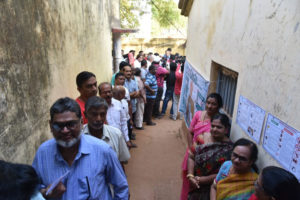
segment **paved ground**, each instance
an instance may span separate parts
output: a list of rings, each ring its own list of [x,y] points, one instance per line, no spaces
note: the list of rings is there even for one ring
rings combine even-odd
[[[131,158],[125,168],[128,179],[131,196],[131,200],[178,200],[180,196],[181,182],[181,164],[184,154],[185,146],[181,138],[180,129],[182,122],[181,120],[174,121],[170,119],[168,115],[159,120],[153,120],[158,124],[155,126],[144,126],[146,130],[133,130],[136,135],[136,141],[134,141],[138,146],[138,148],[130,150]]]

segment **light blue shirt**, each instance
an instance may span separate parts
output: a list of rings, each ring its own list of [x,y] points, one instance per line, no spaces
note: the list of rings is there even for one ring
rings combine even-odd
[[[32,165],[35,169],[42,182],[41,189],[46,187],[64,174],[69,170],[70,172],[62,182],[66,187],[66,191],[60,199],[65,200],[86,200],[89,196],[89,200],[107,200],[128,199],[128,184],[122,168],[116,154],[110,146],[104,142],[98,139],[88,135],[82,134],[81,137],[78,152],[72,165],[70,167],[63,158],[58,149],[55,139],[48,140],[40,146],[36,154]],[[114,197],[113,199],[109,187],[109,183],[113,185],[114,193]],[[90,188],[90,193],[88,189],[88,184]]]
[[[130,94],[131,93],[139,90],[138,87],[137,81],[135,77],[134,76],[134,80],[130,79],[128,80],[126,77],[124,85],[128,90]],[[136,98],[131,98],[130,102],[131,102],[132,109],[132,113],[136,112],[136,105],[137,101]]]

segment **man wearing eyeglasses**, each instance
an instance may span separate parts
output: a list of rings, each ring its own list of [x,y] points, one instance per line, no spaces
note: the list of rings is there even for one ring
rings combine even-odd
[[[46,199],[77,200],[95,199],[100,200],[104,199],[128,199],[128,184],[125,176],[116,154],[110,146],[104,142],[92,136],[81,134],[81,111],[79,105],[72,99],[65,97],[57,100],[50,109],[50,127],[54,137],[53,139],[47,141],[40,146],[33,161],[33,166],[41,180],[40,191]],[[48,191],[51,185],[55,183],[58,179],[60,181],[55,188],[50,192]],[[109,184],[113,185],[114,193],[114,198],[112,196],[109,188]],[[65,175],[65,177],[60,179]]]

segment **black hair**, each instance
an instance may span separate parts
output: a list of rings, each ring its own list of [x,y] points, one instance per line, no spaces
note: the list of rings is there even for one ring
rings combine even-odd
[[[176,63],[172,62],[170,64],[170,70],[172,71],[176,71],[177,67]]]
[[[175,60],[175,55],[171,54],[170,57],[171,60]]]
[[[168,48],[167,51],[172,51],[172,49],[170,48]]]
[[[60,98],[51,106],[50,111],[50,120],[52,121],[53,119],[55,114],[59,114],[67,111],[74,112],[79,119],[81,118],[81,112],[80,107],[76,101],[68,97],[64,97],[66,98]]]
[[[121,76],[125,76],[124,73],[120,72],[118,72],[117,74],[116,72],[115,79],[115,80],[119,77]]]
[[[143,59],[141,62],[141,66],[146,66],[147,65],[147,61]]]
[[[28,165],[22,164],[16,164],[10,163],[0,160],[0,199],[23,200],[30,200],[33,195],[38,191],[38,186],[40,182],[40,181],[33,167]]]
[[[223,104],[223,101],[221,95],[217,93],[211,93],[207,96],[206,100],[207,102],[208,98],[212,98],[216,99],[216,100],[218,104],[218,109],[222,108]]]
[[[127,62],[123,61],[121,63],[120,61],[119,67],[119,71],[121,71],[125,66],[129,66],[131,65]]]
[[[184,68],[185,62],[184,60],[183,63],[181,65],[181,72],[183,73],[184,72]]]
[[[111,87],[112,90],[112,85],[108,82],[103,82],[99,84],[98,88],[99,94],[101,94],[101,90],[102,86],[107,84],[108,85]]]
[[[155,52],[157,53],[154,53],[155,56],[159,56],[159,53]]]
[[[250,152],[251,150],[250,156],[250,160],[254,162],[252,163],[255,163],[257,159],[258,155],[258,149],[256,145],[256,144],[249,140],[244,138],[241,138],[235,142],[233,146],[233,149],[238,146],[246,146],[250,147]]]
[[[293,200],[300,199],[300,185],[296,177],[291,173],[281,168],[273,166],[269,166],[269,167],[264,168],[261,173],[262,186],[265,193],[270,196],[275,198],[277,200]]]
[[[76,80],[77,87],[80,88],[82,87],[83,83],[92,77],[96,77],[93,73],[86,71],[82,71],[84,72],[81,72],[77,75]]]
[[[143,55],[138,54],[136,57],[136,59],[138,59]]]
[[[85,112],[89,112],[87,111],[91,108],[96,108],[103,107],[107,110],[108,109],[108,105],[105,99],[102,98],[97,96],[93,96],[91,97],[86,101],[85,106]]]
[[[150,71],[154,69],[156,67],[154,65],[150,65],[149,70]]]
[[[231,124],[230,125],[230,121],[227,115],[222,113],[218,113],[212,117],[211,121],[212,123],[214,119],[215,120],[219,119],[222,125],[226,128],[230,128]]]
[[[141,69],[137,68],[135,68],[134,71],[135,71],[134,74],[136,76],[140,76],[141,72]]]

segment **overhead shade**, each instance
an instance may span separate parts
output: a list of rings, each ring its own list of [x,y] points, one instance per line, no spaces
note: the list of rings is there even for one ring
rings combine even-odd
[[[125,28],[117,27],[113,27],[112,30],[113,33],[134,33],[138,31],[138,29],[133,29]]]

